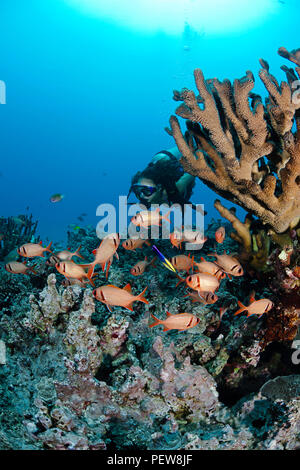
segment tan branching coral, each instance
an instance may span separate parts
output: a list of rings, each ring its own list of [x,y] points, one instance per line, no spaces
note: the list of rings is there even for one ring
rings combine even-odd
[[[182,155],[182,163],[185,170],[200,179],[220,195],[244,208],[278,233],[284,232],[291,226],[297,224],[300,217],[300,122],[299,118],[300,100],[300,93],[291,86],[291,80],[294,76],[290,69],[286,69],[289,83],[283,82],[279,85],[274,76],[270,74],[267,62],[261,59],[260,77],[268,92],[268,97],[264,106],[260,96],[252,93],[255,78],[249,70],[242,79],[236,79],[233,84],[227,79],[222,82],[216,79],[206,80],[200,68],[194,71],[195,82],[199,94],[198,98],[191,90],[174,91],[174,100],[184,102],[176,109],[176,114],[187,120],[188,136],[183,137],[178,120],[175,116],[170,117],[171,132]],[[280,54],[299,64],[299,51],[286,52],[280,48]],[[298,130],[294,133],[292,128],[295,121]]]

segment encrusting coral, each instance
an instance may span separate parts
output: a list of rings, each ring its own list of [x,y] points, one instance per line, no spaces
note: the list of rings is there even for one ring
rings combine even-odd
[[[237,449],[267,447],[274,428],[278,434],[276,448],[280,447],[286,436],[282,426],[274,424],[269,415],[270,402],[265,400],[260,411],[266,414],[266,429],[264,439],[251,420],[256,401],[248,393],[257,393],[261,385],[276,376],[276,365],[268,365],[262,360],[264,336],[268,345],[272,341],[283,341],[295,332],[288,329],[281,336],[268,326],[269,316],[264,320],[235,318],[229,313],[220,318],[218,306],[192,302],[189,297],[183,298],[185,291],[182,285],[175,289],[177,279],[162,267],[155,268],[155,283],[151,271],[132,279],[138,292],[146,282],[149,286],[148,306],[139,305],[130,313],[116,307],[113,314],[93,298],[91,289],[77,285],[65,287],[60,283],[61,275],[51,273],[54,268],[46,264],[48,276],[44,289],[34,287],[40,276],[13,277],[20,289],[7,281],[8,272],[0,273],[5,282],[5,291],[9,300],[1,312],[0,321],[1,340],[6,348],[5,364],[0,364],[0,402],[7,412],[0,414],[0,448],[29,449],[180,449]],[[198,326],[181,333],[154,331],[149,328],[150,312],[163,316],[165,308],[174,313],[182,310],[183,306],[199,317]],[[130,253],[123,250],[117,265],[112,267],[109,274],[110,283],[124,284],[130,274],[130,267],[139,253]],[[222,304],[226,298],[235,308],[237,297],[243,298],[243,287],[236,281],[224,280],[218,292]],[[73,240],[74,246],[82,245],[84,253],[99,242],[90,230]],[[243,397],[238,409],[238,416],[226,405],[227,395],[234,395],[233,404]],[[289,419],[292,423],[299,415],[299,410],[290,403]],[[169,258],[173,252],[167,243],[158,241]],[[214,223],[207,234],[211,244],[216,227]],[[232,251],[234,242],[227,236],[226,247]],[[203,255],[212,249],[204,246]],[[292,257],[293,263],[299,263],[298,257]],[[291,295],[296,294],[291,283]],[[279,309],[271,314],[278,317]],[[297,438],[291,446],[297,447]],[[263,296],[263,290],[259,290],[259,297]],[[8,295],[11,289],[15,296]],[[145,246],[145,252],[152,249]]]
[[[195,95],[193,91],[186,89],[174,92],[174,99],[183,102],[175,112],[187,121],[188,137],[184,138],[177,118],[173,115],[170,120],[172,134],[182,155],[181,162],[187,172],[199,178],[221,196],[239,205],[259,218],[261,222],[271,228],[278,234],[296,226],[299,222],[300,210],[299,200],[300,196],[300,91],[292,89],[290,83],[282,82],[281,86],[270,72],[266,61],[261,60],[260,77],[268,92],[268,98],[264,106],[260,96],[252,93],[254,85],[254,76],[249,70],[242,79],[236,79],[233,84],[227,79],[222,82],[216,79],[205,80],[201,69],[194,70],[195,81],[199,96]],[[299,64],[297,50],[289,54],[280,49],[281,54]],[[296,122],[296,132],[291,128]],[[300,76],[298,67],[295,72]],[[292,76],[289,70],[288,77]]]

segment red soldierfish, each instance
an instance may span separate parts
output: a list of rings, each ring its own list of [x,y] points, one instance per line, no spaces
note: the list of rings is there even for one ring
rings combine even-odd
[[[87,274],[84,268],[88,266],[86,265],[80,265],[75,263],[71,260],[69,261],[61,261],[59,262],[55,265],[58,272],[66,277],[66,278],[70,279],[77,279],[81,281],[85,279],[87,279],[90,283],[90,284],[94,286],[94,284],[92,280],[93,274],[93,266],[88,265],[89,269],[88,273]]]
[[[166,312],[168,317],[164,320],[160,320],[151,314],[151,317],[156,321],[148,326],[151,328],[157,325],[163,325],[164,327],[163,331],[167,331],[169,330],[176,329],[182,331],[195,327],[199,322],[201,320],[194,315],[189,313],[170,314],[170,312]]]
[[[160,215],[160,208],[158,208],[154,211],[143,211],[139,212],[136,216],[132,217],[131,222],[135,225],[137,226],[146,228],[150,226],[155,225],[161,226],[162,219],[163,220],[170,222],[170,221],[168,217],[171,211],[168,211],[168,213],[164,215]]]
[[[96,265],[100,264],[102,268],[102,271],[104,271],[106,265],[106,278],[108,277],[109,267],[110,269],[114,254],[118,260],[118,256],[116,252],[119,246],[120,238],[118,233],[108,234],[103,240],[97,249],[93,250],[92,254],[93,253],[95,257],[94,261],[90,265],[94,269]]]
[[[200,302],[207,305],[213,304],[218,301],[218,296],[215,294],[211,292],[194,291],[194,292],[189,293],[183,297],[189,297],[191,298],[193,303],[196,302]]]
[[[24,274],[28,275],[28,271],[33,272],[31,273],[38,274],[34,271],[33,267],[29,266],[26,266],[25,262],[23,263],[15,261],[11,261],[5,265],[5,270],[11,273],[16,274]]]
[[[225,238],[225,229],[222,225],[222,227],[219,227],[215,233],[215,238],[217,242],[217,243],[222,244]]]
[[[215,276],[219,279],[218,280],[222,279],[226,277],[226,275],[219,266],[212,262],[206,261],[202,256],[201,258],[201,262],[197,263],[198,262],[194,262],[194,265],[198,267],[199,272],[210,274]]]
[[[189,270],[193,268],[194,257],[191,258],[189,254],[189,256],[183,255],[179,255],[172,257],[171,262],[171,264],[179,271],[185,271],[189,274]]]
[[[188,243],[191,244],[198,245],[202,245],[207,241],[207,237],[204,237],[203,233],[200,230],[196,231],[185,229],[183,231],[183,241]]]
[[[138,295],[136,296],[132,294],[131,287],[129,283],[122,289],[113,285],[108,285],[102,286],[94,290],[93,293],[94,297],[105,304],[111,313],[111,306],[120,306],[125,308],[131,311],[133,311],[132,305],[134,301],[140,301],[147,304],[149,302],[145,299],[144,294],[147,289],[147,287]]]
[[[69,249],[54,253],[54,256],[60,261],[66,261],[66,260],[70,261],[74,256],[84,259],[82,255],[80,253],[81,245],[80,245],[75,252],[70,252]]]
[[[147,261],[147,257],[144,257],[146,258],[142,261],[140,261],[133,266],[130,270],[130,273],[135,276],[138,276],[143,274],[148,266],[153,265],[154,265],[155,259],[154,257],[150,262]]]
[[[44,257],[44,252],[47,251],[51,253],[53,252],[50,250],[52,243],[51,241],[47,248],[42,246],[42,241],[40,241],[39,244],[29,243],[23,245],[17,249],[17,251],[20,256],[31,258],[32,257]]]
[[[260,317],[259,318],[265,313],[272,309],[274,304],[271,300],[267,299],[265,299],[255,300],[254,293],[250,298],[250,305],[248,306],[244,306],[239,300],[238,303],[240,310],[236,311],[234,315],[237,315],[245,311],[247,311],[247,317],[251,316],[252,315],[257,315]]]
[[[123,248],[130,251],[134,251],[139,248],[143,248],[143,244],[147,244],[145,245],[150,246],[150,244],[148,240],[139,238],[140,239],[128,239],[123,242],[122,245]]]
[[[170,241],[173,246],[179,249],[181,249],[183,241],[184,241],[183,234],[180,232],[175,230],[175,231],[170,234]]]
[[[210,274],[202,273],[199,273],[188,276],[186,279],[186,283],[191,289],[204,292],[209,292],[214,293],[216,289],[217,290],[218,290],[220,283],[218,279],[214,276]]]
[[[225,251],[223,255],[213,254],[209,254],[206,256],[213,256],[217,258],[215,262],[222,270],[230,276],[230,275],[235,276],[242,276],[244,273],[243,269],[241,265],[237,259],[233,257],[228,255],[227,255]]]

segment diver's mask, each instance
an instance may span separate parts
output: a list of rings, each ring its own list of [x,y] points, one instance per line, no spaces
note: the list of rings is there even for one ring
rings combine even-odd
[[[137,198],[140,200],[146,200],[152,196],[157,190],[158,188],[155,186],[151,186],[135,184],[132,186],[132,190]]]

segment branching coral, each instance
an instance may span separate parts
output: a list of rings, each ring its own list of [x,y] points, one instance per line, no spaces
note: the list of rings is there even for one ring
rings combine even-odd
[[[216,79],[206,80],[200,68],[195,70],[194,75],[199,97],[193,91],[186,89],[174,92],[174,99],[183,102],[176,110],[177,114],[187,120],[188,136],[184,138],[177,118],[173,115],[170,120],[172,134],[182,155],[182,163],[185,170],[200,179],[220,195],[249,211],[278,233],[285,232],[290,226],[295,227],[300,219],[300,124],[299,115],[300,105],[299,92],[292,90],[291,83],[292,73],[290,69],[286,70],[289,82],[282,82],[280,86],[274,76],[270,74],[267,62],[261,59],[260,77],[268,92],[268,97],[264,106],[260,96],[252,93],[254,85],[254,76],[249,70],[242,79],[236,79],[233,84],[227,79],[222,82]],[[280,49],[281,54],[299,64],[297,50],[289,54],[284,50]],[[295,121],[297,129],[295,133],[291,130]]]

